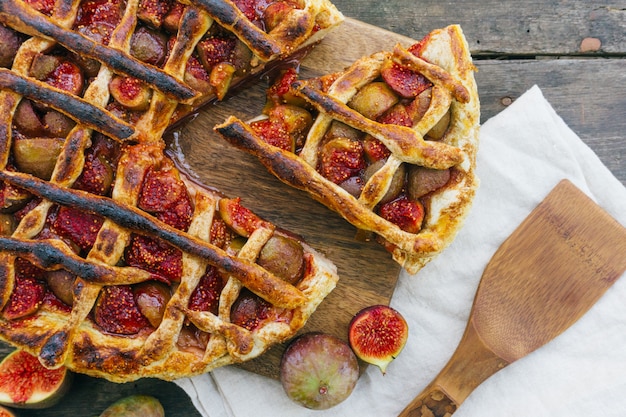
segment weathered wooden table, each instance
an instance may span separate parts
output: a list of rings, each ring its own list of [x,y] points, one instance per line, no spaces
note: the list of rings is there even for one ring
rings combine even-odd
[[[385,0],[333,0],[345,16],[418,40],[433,29],[456,23],[461,25],[468,40],[478,71],[476,75],[481,102],[483,122],[495,115],[535,84],[539,86],[548,100],[564,120],[599,157],[622,183],[626,184],[626,19],[626,1],[548,1],[466,0],[462,2],[433,0]],[[186,394],[174,384],[156,380],[146,380],[125,384],[116,384],[76,374],[72,390],[61,403],[51,409],[31,411],[19,410],[19,416],[91,416],[99,414],[108,404],[121,397],[135,393],[153,394],[163,403],[167,416],[200,416]],[[0,357],[12,349],[0,344]]]

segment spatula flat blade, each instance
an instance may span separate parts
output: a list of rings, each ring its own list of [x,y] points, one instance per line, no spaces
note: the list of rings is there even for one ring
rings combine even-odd
[[[495,253],[484,272],[475,299],[471,318],[476,329],[487,346],[496,354],[510,363],[528,354],[556,337],[580,318],[626,270],[626,229],[569,181],[563,179],[533,211]]]

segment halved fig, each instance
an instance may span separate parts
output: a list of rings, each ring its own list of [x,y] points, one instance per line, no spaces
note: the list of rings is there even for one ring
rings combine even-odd
[[[139,79],[133,77],[121,76],[115,76],[109,83],[109,90],[114,99],[123,106],[131,110],[144,110],[148,108],[152,94],[151,89]]]
[[[183,326],[178,336],[176,343],[178,349],[182,351],[192,353],[196,355],[200,358],[202,358],[204,354],[210,337],[209,333],[201,331],[192,324]]]
[[[16,221],[15,217],[9,214],[0,213],[0,236],[10,236],[15,229],[16,225]]]
[[[8,183],[0,183],[0,213],[13,213],[23,208],[30,201],[32,201],[32,195],[25,191]]]
[[[189,309],[197,311],[207,311],[218,315],[220,296],[225,284],[219,271],[216,267],[209,266],[190,296],[188,305]]]
[[[378,210],[378,214],[383,218],[393,223],[408,233],[418,233],[421,229],[425,213],[423,205],[420,201],[410,199],[403,195],[396,199],[381,205]]]
[[[298,6],[294,2],[288,1],[283,1],[279,0],[269,4],[265,10],[263,15],[263,19],[267,32],[269,32],[276,27],[279,23],[285,19],[290,12],[294,10]]]
[[[74,299],[73,290],[74,283],[76,276],[65,270],[61,269],[59,270],[51,271],[46,274],[46,282],[49,288],[61,301],[69,306],[73,306],[73,297]]]
[[[61,113],[54,110],[50,110],[43,114],[43,121],[44,127],[50,136],[55,137],[61,138],[65,138],[76,124],[72,119]]]
[[[163,20],[162,25],[168,32],[177,33],[180,22],[186,6],[178,2],[174,2],[171,8]]]
[[[137,17],[152,27],[159,28],[163,24],[163,20],[170,10],[172,1],[166,0],[141,0],[138,8]]]
[[[304,271],[304,250],[301,244],[297,240],[278,235],[273,235],[266,243],[261,250],[257,263],[264,268],[286,281],[292,284],[296,284],[300,279]]]
[[[4,46],[0,50],[0,67],[9,68],[12,64],[15,56],[22,42],[20,37],[17,32],[1,24],[0,25],[0,44]]]
[[[196,49],[200,61],[205,68],[209,71],[216,65],[222,62],[230,62],[231,56],[235,48],[237,42],[234,37],[223,38],[217,37],[211,37],[202,40],[197,44]]]
[[[140,311],[146,317],[150,323],[155,328],[159,326],[163,318],[167,304],[171,298],[171,292],[169,286],[157,281],[152,281],[148,282],[144,282],[137,285],[133,288],[133,292]]]
[[[381,76],[385,81],[396,93],[405,98],[410,98],[415,97],[426,89],[431,87],[432,83],[425,77],[421,74],[413,71],[394,62],[390,58],[383,63],[381,71]]]
[[[7,303],[4,307],[1,313],[3,318],[7,320],[14,320],[24,318],[32,315],[38,311],[44,299],[45,293],[45,284],[30,276],[21,276],[16,279],[16,283],[14,288]]]
[[[398,97],[388,85],[383,82],[372,82],[362,87],[348,102],[348,106],[370,119],[375,120],[383,114],[398,102]]]
[[[384,375],[388,365],[398,356],[403,349],[408,338],[408,325],[405,319],[397,310],[385,305],[374,305],[363,309],[354,316],[349,326],[349,342],[354,352],[361,360],[379,367]]]
[[[306,110],[300,107],[287,104],[275,106],[269,113],[270,119],[277,119],[282,121],[289,134],[297,136],[305,134],[313,123],[312,115]]]
[[[105,332],[117,334],[128,335],[135,334],[148,325],[148,321],[142,314],[136,302],[131,287],[126,285],[105,286],[101,291],[95,304],[94,309],[94,317],[95,321]]]
[[[222,62],[215,65],[212,69],[209,76],[209,82],[215,90],[215,94],[220,101],[224,98],[230,86],[235,73],[236,69],[232,64],[226,62]]]
[[[240,294],[236,301],[232,304],[230,317],[231,323],[247,329],[251,331],[259,327],[263,320],[267,319],[270,315],[273,306],[246,288]]]
[[[0,406],[0,417],[16,417],[16,416],[13,412],[8,409],[4,407]]]
[[[366,165],[363,146],[361,142],[342,137],[338,137],[330,140],[321,146],[320,153],[320,160],[318,166],[318,170],[322,176],[337,184],[341,183],[353,176],[359,175]]]
[[[294,340],[286,349],[281,359],[280,370],[280,381],[289,398],[295,402],[307,408],[319,410],[330,408],[342,402],[350,396],[359,378],[359,365],[355,355],[348,344],[336,337],[328,334],[311,332],[303,335]]]
[[[42,80],[52,86],[75,95],[81,95],[84,84],[84,76],[81,68],[76,64],[70,61],[62,60],[58,66],[46,77]]]
[[[409,170],[407,184],[407,191],[410,198],[416,200],[421,197],[444,186],[449,180],[451,176],[450,170],[439,170],[412,165]]]
[[[164,417],[165,413],[163,407],[157,398],[147,395],[131,395],[118,400],[105,409],[100,415],[99,417]]]
[[[133,34],[131,38],[130,53],[139,60],[152,65],[161,66],[164,62],[167,52],[168,39],[165,35],[161,33],[143,26],[140,26]]]
[[[209,74],[205,68],[196,56],[192,55],[187,62],[184,77],[184,81],[193,89],[206,94],[212,90],[212,87],[209,81]]]
[[[64,144],[64,139],[60,138],[40,138],[22,138],[16,139],[13,143],[13,154],[16,166],[22,171],[33,175],[42,179],[47,180],[51,177],[53,171],[58,157]]]
[[[264,226],[266,222],[248,209],[240,204],[241,198],[236,198],[230,199],[222,198],[218,204],[220,213],[224,222],[239,234],[245,237],[249,237],[255,230]]]
[[[45,127],[40,117],[35,110],[32,102],[27,99],[22,99],[16,109],[13,119],[13,123],[19,132],[30,137],[42,136],[45,132]]]
[[[363,134],[360,131],[345,124],[336,120],[334,120],[331,124],[328,130],[325,134],[325,139],[340,138],[347,138],[353,140],[359,140]]]
[[[61,65],[62,59],[58,56],[43,54],[37,54],[33,59],[29,71],[29,75],[34,78],[38,80],[43,81],[50,76],[55,69]]]
[[[11,407],[39,409],[49,407],[57,403],[67,392],[71,385],[73,374],[64,367],[53,369],[44,368],[36,357],[24,351],[16,350],[5,357],[0,364],[0,404]]]

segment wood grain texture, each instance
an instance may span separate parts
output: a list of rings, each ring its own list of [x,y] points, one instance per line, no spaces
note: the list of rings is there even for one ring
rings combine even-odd
[[[494,116],[534,84],[539,85],[552,105],[565,121],[597,154],[622,183],[626,185],[626,117],[626,75],[624,58],[626,54],[626,2],[592,1],[587,0],[522,2],[506,0],[470,0],[464,1],[414,0],[333,0],[338,8],[347,16],[394,32],[403,37],[420,38],[433,29],[456,23],[461,24],[467,37],[479,71],[476,75],[482,107],[482,122]],[[173,384],[155,380],[146,380],[120,385],[79,375],[70,394],[58,406],[45,410],[20,412],[20,417],[41,416],[95,416],[109,404],[127,393],[151,393],[164,402],[167,416],[200,416],[184,392]],[[325,58],[312,65],[315,71],[323,71],[338,64],[348,66],[353,55],[387,47],[397,39],[373,26],[360,26],[349,21],[331,36],[341,39],[338,54],[333,54],[330,42],[324,41],[313,53],[325,54]],[[580,43],[587,37],[596,37],[602,41],[601,50],[580,56]],[[296,216],[284,215],[280,223],[287,228],[298,221]],[[220,105],[205,111],[216,111],[222,119],[228,114]],[[259,104],[247,100],[245,110],[253,113]],[[217,151],[204,154],[207,161],[221,156]],[[0,343],[0,357],[12,349]],[[183,140],[181,146],[185,152],[193,151],[190,145]],[[262,205],[246,199],[245,203],[255,209]],[[238,194],[237,187],[223,190],[232,195]],[[365,266],[360,266],[364,279],[370,276]],[[245,182],[247,174],[240,170],[237,177]],[[330,214],[327,221],[339,223],[339,219]],[[352,244],[341,241],[338,251]],[[272,210],[266,207],[261,214],[270,216]],[[357,264],[364,259],[352,253]],[[272,181],[258,187],[271,187]],[[255,95],[241,94],[244,99]],[[346,318],[350,314],[346,309],[343,314]]]
[[[336,0],[335,4],[345,15],[414,39],[420,39],[432,29],[455,23],[462,26],[479,71],[476,76],[481,103],[482,122],[493,116],[535,84],[539,86],[555,110],[624,185],[626,185],[626,119],[620,116],[626,112],[626,1],[562,1],[546,0],[521,2],[490,0],[447,1],[431,0],[388,0],[381,2],[374,0]],[[585,38],[597,38],[601,44],[598,51],[581,52],[581,44]],[[372,32],[371,38],[375,38],[377,32]]]
[[[452,412],[484,381],[499,370],[534,351],[559,335],[582,317],[623,273],[626,269],[626,229],[571,183],[563,179],[529,215],[494,254],[484,271],[477,291],[464,336],[447,364],[428,387],[402,412],[400,416],[433,416],[427,413],[422,414],[422,408],[439,393],[445,394],[437,404],[453,407]],[[444,415],[435,411],[436,417]]]
[[[454,23],[460,24],[464,30],[473,55],[566,55],[579,54],[582,40],[588,37],[601,39],[601,49],[598,54],[613,54],[623,56],[626,49],[626,4],[622,1],[552,1],[540,0],[519,2],[492,0],[439,1],[435,0],[389,0],[382,2],[378,0],[338,0],[333,2],[346,15],[402,35],[418,39],[434,29]]]

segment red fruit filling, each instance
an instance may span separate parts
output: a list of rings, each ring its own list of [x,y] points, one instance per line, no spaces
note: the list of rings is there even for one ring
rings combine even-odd
[[[125,260],[128,265],[137,267],[151,272],[154,276],[153,278],[166,283],[176,282],[180,281],[182,270],[182,252],[178,249],[161,240],[155,238],[134,234],[132,234],[130,243],[125,252]]]
[[[380,216],[389,221],[397,225],[402,229],[410,233],[415,233],[419,232],[424,216],[424,209],[422,204],[418,201],[411,200],[404,196],[385,204],[380,207],[379,212]]]
[[[131,286],[120,285],[118,286],[109,286],[103,288],[96,303],[94,315],[95,322],[105,331],[110,333],[128,335],[135,334],[145,327],[149,324],[148,320],[142,315],[137,304]]]
[[[80,249],[87,250],[92,248],[96,240],[98,233],[104,222],[103,218],[97,215],[83,211],[79,209],[71,207],[59,207],[57,214],[52,225],[52,229],[61,236],[69,239],[77,245]]]
[[[194,290],[189,301],[189,309],[197,311],[207,311],[217,315],[219,304],[219,298],[224,285],[222,278],[217,269],[208,266],[207,270],[200,280],[199,284]]]
[[[24,403],[32,397],[35,389],[47,392],[53,391],[61,382],[65,374],[66,370],[62,368],[52,370],[44,368],[36,357],[24,351],[14,352],[7,361],[0,366],[0,390],[7,393],[11,398],[14,403],[19,404]]]

